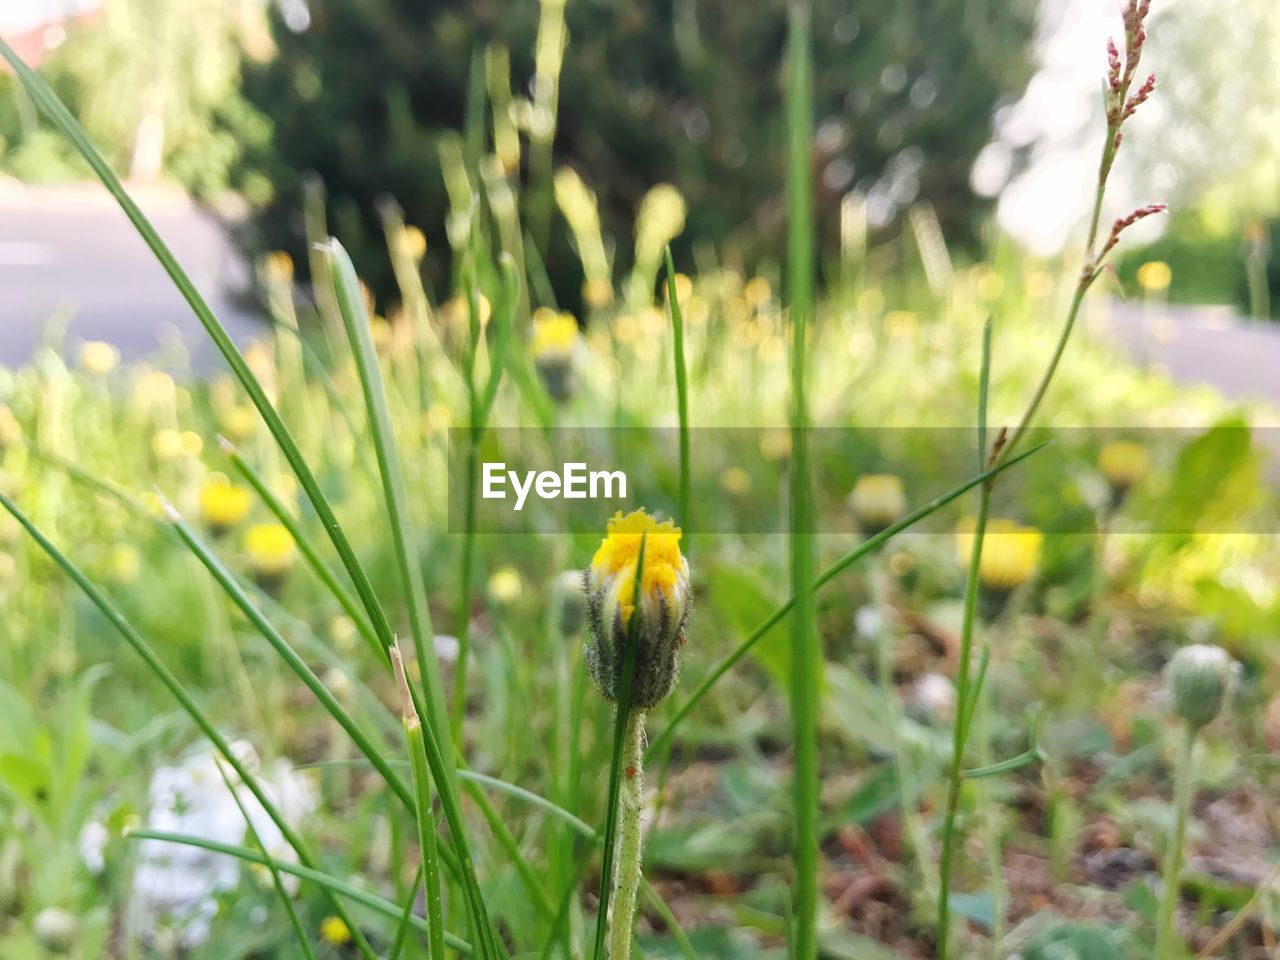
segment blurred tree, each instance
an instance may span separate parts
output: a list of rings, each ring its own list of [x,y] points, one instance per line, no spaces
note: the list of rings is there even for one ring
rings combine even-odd
[[[139,180],[153,180],[165,173],[199,195],[213,194],[227,185],[230,169],[244,143],[267,135],[268,129],[239,95],[240,62],[255,18],[262,23],[257,0],[108,0],[99,15],[80,23],[68,22],[68,38],[41,66],[44,74],[116,168]],[[5,143],[4,166],[20,175],[45,178],[81,168],[66,147],[58,148],[34,126],[13,123],[0,116]]]
[[[442,251],[447,207],[436,144],[438,131],[462,129],[471,60],[495,41],[510,48],[516,113],[540,102],[533,78],[540,5],[482,0],[378,0],[280,0],[271,17],[278,56],[262,64],[247,63],[245,94],[276,126],[271,148],[248,154],[242,172],[269,179],[274,196],[258,209],[259,244],[301,252],[302,172],[317,170],[329,189],[332,224],[377,290],[390,290],[390,273],[377,222],[376,197],[390,193]],[[599,195],[606,236],[628,238],[639,199],[661,180],[676,184],[690,204],[684,244],[713,239],[722,258],[747,264],[776,253],[784,209],[781,70],[786,24],[786,0],[659,0],[644,4],[570,0],[564,8],[569,39],[558,90],[555,163],[572,165]],[[840,196],[855,190],[865,195],[871,225],[885,226],[920,198],[933,203],[950,238],[969,237],[976,202],[967,184],[971,160],[989,137],[993,107],[1021,90],[1029,75],[1028,45],[1035,14],[1035,0],[815,0],[818,125],[813,154],[825,224],[833,237]],[[581,276],[557,217],[546,257],[557,289],[575,301]],[[546,193],[524,190],[526,222],[538,224]],[[519,177],[545,180],[527,149]],[[614,271],[625,269],[629,244],[619,243]]]

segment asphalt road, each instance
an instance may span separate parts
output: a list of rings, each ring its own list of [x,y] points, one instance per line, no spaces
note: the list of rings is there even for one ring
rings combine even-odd
[[[67,353],[73,355],[83,340],[103,340],[116,344],[127,359],[162,354],[162,365],[179,372],[190,362],[195,370],[206,370],[220,361],[197,319],[116,203],[96,184],[49,187],[25,186],[0,178],[0,365],[13,366],[28,360],[42,342],[56,342],[64,328]],[[263,328],[236,299],[248,287],[248,271],[228,241],[224,227],[175,190],[142,188],[133,195],[234,338],[244,342]]]
[[[1280,406],[1280,324],[1241,320],[1226,308],[1170,306],[1156,304],[1114,303],[1104,316],[1094,316],[1089,325],[1092,334],[1116,341],[1137,363],[1163,366],[1177,383],[1212,385],[1229,398],[1261,401]]]
[[[96,184],[35,188],[0,179],[0,364],[12,366],[29,359],[41,341],[55,337],[65,325],[69,353],[87,338],[115,343],[126,357],[152,356],[163,347],[162,365],[180,371],[187,361],[174,344],[184,345],[196,370],[218,369],[221,364],[197,320],[112,199]],[[1117,303],[1087,323],[1091,333],[1116,342],[1138,363],[1163,365],[1178,382],[1211,384],[1229,397],[1280,404],[1280,325],[1243,322],[1222,310]],[[249,340],[263,328],[251,311],[236,301],[248,285],[248,270],[228,241],[224,227],[175,190],[141,189],[134,196],[237,341]]]

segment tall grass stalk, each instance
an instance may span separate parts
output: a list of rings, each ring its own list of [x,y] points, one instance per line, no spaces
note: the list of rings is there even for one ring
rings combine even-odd
[[[422,724],[414,705],[398,643],[390,652],[397,685],[400,691],[402,716],[406,737],[415,792],[415,810],[422,861],[422,872],[428,924],[428,956],[433,957],[444,957],[444,925],[437,848],[437,828],[433,811],[429,767]]]
[[[673,336],[673,357],[677,391],[680,469],[679,478],[679,499],[680,521],[685,532],[691,531],[691,480],[687,369],[685,355],[683,315],[677,292],[673,259],[669,245],[665,251],[668,294],[672,320]]]
[[[513,336],[514,316],[519,297],[519,282],[514,261],[508,254],[501,258],[502,298],[495,312],[497,331],[489,361],[488,376],[482,384],[479,380],[478,361],[484,339],[475,284],[475,250],[470,253],[472,267],[466,271],[464,281],[467,297],[470,333],[465,372],[469,420],[466,432],[464,491],[463,543],[459,565],[459,586],[455,616],[455,630],[458,641],[458,653],[454,673],[454,697],[452,719],[453,736],[460,744],[467,699],[467,680],[471,644],[470,621],[477,534],[476,519],[479,492],[480,448],[504,369],[507,353]]]
[[[948,770],[946,801],[942,832],[942,849],[938,893],[938,958],[945,960],[949,945],[950,923],[950,887],[957,836],[956,821],[963,778],[964,750],[974,709],[977,703],[987,663],[985,656],[972,692],[970,683],[981,558],[994,482],[993,478],[982,485],[966,579],[956,687],[957,691],[951,755]],[[978,402],[978,458],[986,458],[987,414],[991,359],[991,324],[988,320],[984,328]],[[1002,446],[1003,436],[996,445]]]
[[[11,65],[31,100],[76,150],[114,198],[175,285],[253,403],[285,457],[349,575],[382,645],[388,649],[394,641],[390,624],[369,579],[318,482],[290,432],[225,329],[151,223],[128,193],[81,127],[44,80],[23,62],[6,42],[0,39],[0,55]],[[452,743],[446,740],[448,770],[454,769]],[[434,660],[420,666],[426,676],[434,667]]]
[[[979,457],[988,465],[997,466],[1011,458],[1023,440],[1047,394],[1063,357],[1087,293],[1102,271],[1107,256],[1126,229],[1147,216],[1165,211],[1162,202],[1141,207],[1114,222],[1106,239],[1101,239],[1102,210],[1108,180],[1121,144],[1123,124],[1156,88],[1154,73],[1131,94],[1146,37],[1143,21],[1149,10],[1149,0],[1128,0],[1123,12],[1125,30],[1123,53],[1110,41],[1108,47],[1109,66],[1104,95],[1106,126],[1084,251],[1084,261],[1057,342],[1025,410],[1011,433],[1002,430],[988,452],[986,434],[986,399],[989,382],[990,354],[990,326],[984,333],[979,416]],[[950,886],[956,841],[955,831],[964,753],[975,708],[980,697],[989,651],[983,650],[983,666],[970,690],[969,678],[978,577],[984,535],[995,480],[982,486],[967,582],[957,687],[957,710],[953,731],[953,748],[948,779],[938,906],[938,958],[946,960],[949,935]]]
[[[475,873],[457,791],[456,764],[442,682],[434,649],[434,638],[415,535],[386,400],[369,321],[353,265],[338,241],[332,239],[327,247],[334,279],[335,292],[356,360],[380,472],[398,568],[406,593],[411,631],[423,680],[425,705],[415,702],[432,779],[439,793],[449,827],[449,833],[461,864],[465,894],[480,957],[498,956],[497,944]]]
[[[791,575],[795,609],[792,621],[791,712],[794,735],[794,825],[795,915],[790,955],[798,960],[814,960],[817,955],[819,781],[818,722],[822,659],[812,595],[815,556],[808,454],[808,403],[806,389],[807,335],[812,321],[814,276],[813,197],[811,154],[813,117],[810,9],[807,3],[794,0],[789,11],[788,74],[788,167],[789,303],[793,337],[791,373],[792,434],[791,495]]]
[[[324,249],[334,284],[334,292],[355,360],[369,421],[369,429],[379,469],[397,568],[404,588],[410,629],[423,681],[423,692],[428,718],[441,737],[449,730],[443,685],[434,648],[434,633],[423,580],[417,539],[406,492],[369,319],[353,264],[340,244],[332,238]],[[443,758],[452,776],[454,754],[451,748]],[[394,638],[388,649],[395,646]]]

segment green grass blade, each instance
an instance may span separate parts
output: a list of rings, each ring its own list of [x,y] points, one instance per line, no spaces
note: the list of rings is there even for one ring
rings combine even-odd
[[[987,410],[989,390],[992,340],[992,321],[988,318],[983,327],[982,352],[979,387],[978,433],[977,456],[977,468],[980,472],[988,464],[987,433]]]
[[[73,564],[16,505],[6,494],[0,491],[0,503],[23,527],[49,557],[79,588],[150,669],[251,792],[305,866],[314,869],[316,862],[299,835],[287,822],[271,799],[252,774],[237,757],[227,741],[207,717],[183,684],[111,602],[78,567]],[[332,901],[335,912],[352,929],[356,946],[365,960],[375,960],[372,950],[339,900],[333,896]]]
[[[271,646],[276,653],[316,698],[324,709],[340,726],[406,807],[413,810],[415,798],[402,778],[391,766],[369,737],[309,666],[272,624],[231,572],[172,507],[166,504],[171,523],[179,537],[206,568],[227,595]]]
[[[797,960],[814,960],[817,955],[817,916],[819,900],[819,789],[818,718],[823,660],[812,595],[815,550],[808,455],[808,407],[806,379],[807,335],[813,316],[814,254],[812,160],[812,74],[809,6],[801,2],[791,3],[789,21],[787,102],[788,110],[789,301],[793,332],[792,365],[791,571],[792,591],[796,599],[792,625],[791,715],[794,734],[794,849],[793,856],[796,890],[796,919],[791,949]]]
[[[306,564],[337,601],[369,647],[376,659],[388,660],[387,650],[381,644],[358,601],[341,582],[322,557],[301,523],[274,492],[257,471],[246,462],[232,443],[220,435],[219,444],[237,472],[252,487],[275,518],[289,532]]]
[[[355,359],[369,419],[370,430],[380,473],[398,570],[404,586],[410,626],[423,680],[427,718],[442,738],[448,734],[447,715],[442,681],[434,648],[434,637],[418,551],[418,543],[408,505],[408,500],[395,443],[381,372],[372,338],[370,323],[354,268],[346,252],[336,240],[330,240],[324,251],[332,272],[336,297]],[[455,762],[453,742],[444,740],[444,761],[449,772],[448,785],[437,785],[439,790],[453,789]]]
[[[227,332],[149,220],[133,200],[82,128],[43,79],[29,68],[1,38],[0,53],[14,70],[27,93],[40,110],[86,162],[116,201],[184,298],[259,412],[311,503],[353,583],[384,646],[390,646],[393,638],[390,625],[367,576],[318,483],[293,437]]]
[[[311,866],[278,861],[279,870],[302,880],[316,884],[332,895],[344,897],[382,915],[398,921],[405,915],[402,906]],[[253,864],[265,865],[265,858],[258,852],[242,846],[221,843],[196,836],[149,829],[135,829],[126,834],[130,839],[147,839],[193,847],[229,856]],[[473,945],[453,934],[445,933],[445,939],[449,947],[467,956],[475,956]],[[414,928],[424,933],[428,930],[426,921],[414,914],[409,921]],[[345,920],[355,936],[358,928],[352,927],[349,920]]]
[[[582,836],[594,840],[599,837],[595,829],[569,811],[549,800],[515,784],[470,770],[461,770],[458,775],[462,780],[485,786],[519,799],[560,819]]]
[[[421,721],[414,706],[398,645],[390,649],[394,672],[401,694],[402,716],[409,754],[416,801],[414,810],[418,828],[422,862],[422,874],[428,914],[428,954],[432,957],[444,957],[444,927],[438,859],[437,828],[433,813],[429,767]]]
[[[239,811],[254,842],[262,853],[268,870],[272,878],[273,886],[286,911],[296,935],[297,942],[303,951],[307,960],[315,960],[315,955],[308,936],[297,914],[290,896],[284,885],[278,864],[268,851],[250,817],[221,762],[216,763],[220,776]]]
[[[410,691],[420,723],[431,777],[440,796],[453,845],[458,854],[466,897],[482,958],[496,956],[499,949],[475,873],[457,791],[456,754],[450,730],[438,660],[434,652],[434,636],[411,515],[370,326],[354,267],[341,244],[332,239],[324,249],[333,274],[335,292],[357,366],[384,491],[398,570],[405,588],[411,632],[423,679],[423,703],[418,702],[418,689]]]
[[[668,245],[665,252],[668,292],[673,328],[673,354],[677,391],[680,459],[679,496],[680,522],[687,532],[691,530],[691,495],[690,450],[687,373],[684,346],[684,325],[682,311],[677,294],[673,259]]]
[[[423,876],[423,870],[420,866],[410,887],[389,956],[389,960],[400,960],[414,914],[413,910],[418,888],[421,884]]]
[[[603,956],[613,878],[613,870],[621,790],[622,769],[625,739],[631,709],[630,705],[637,651],[638,625],[641,618],[641,593],[648,533],[642,535],[637,558],[632,597],[632,614],[628,629],[617,700],[615,724],[610,767],[609,788],[604,829],[598,916],[592,958],[600,960]]]
[[[1048,446],[1051,441],[1045,441],[976,475],[905,516],[879,533],[865,540],[824,569],[812,582],[815,591],[828,583],[859,560],[872,553],[887,541],[976,487],[984,483]],[[671,739],[679,725],[715,684],[747,654],[755,644],[795,608],[796,599],[794,595],[775,610],[724,658],[716,666],[677,710],[659,735],[651,740],[645,755],[653,756]]]
[[[976,616],[981,558],[992,494],[993,480],[982,485],[971,553],[967,572],[956,686],[956,709],[953,721],[952,753],[948,769],[948,785],[942,831],[942,848],[938,892],[937,931],[937,952],[939,960],[947,960],[950,930],[950,888],[957,837],[956,820],[963,778],[964,752],[982,681],[985,677],[988,660],[985,650],[977,684],[970,684],[973,639]],[[990,322],[984,330],[978,403],[979,435],[985,443],[991,356]],[[978,455],[981,461],[989,455],[980,446]],[[992,459],[999,460],[997,452],[993,452]]]

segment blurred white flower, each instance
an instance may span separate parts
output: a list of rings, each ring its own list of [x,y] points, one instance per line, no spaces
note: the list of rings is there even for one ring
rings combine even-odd
[[[149,789],[148,829],[195,836],[220,843],[252,846],[252,835],[236,802],[237,796],[264,847],[277,861],[296,862],[295,854],[260,803],[223,763],[236,791],[233,797],[219,771],[220,758],[212,752],[203,752],[175,766],[163,767],[154,772]],[[134,891],[144,929],[153,934],[173,926],[183,947],[194,947],[208,939],[211,921],[217,910],[216,893],[235,888],[240,881],[240,860],[197,848],[144,839],[139,847],[139,863],[134,878]],[[317,800],[307,778],[281,759],[264,772],[251,745],[239,740],[231,746],[239,761],[250,770],[291,827],[313,812]],[[292,894],[297,886],[296,878],[284,877],[286,888]]]

